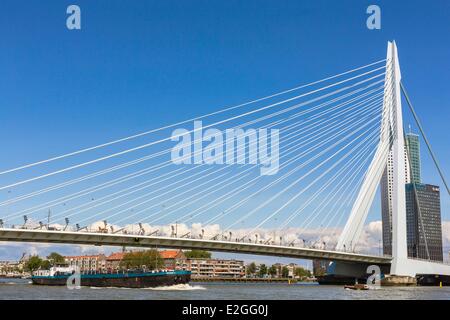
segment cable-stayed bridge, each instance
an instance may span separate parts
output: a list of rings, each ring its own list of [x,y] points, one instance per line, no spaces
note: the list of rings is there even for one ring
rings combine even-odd
[[[366,265],[373,264],[390,267],[390,274],[406,276],[422,273],[450,275],[450,266],[433,262],[408,259],[406,250],[405,163],[399,62],[395,43],[389,43],[386,58],[310,83],[201,116],[105,143],[2,171],[0,191],[8,196],[0,201],[0,241],[42,242],[102,245],[184,248],[326,260]],[[393,255],[388,257],[360,252],[367,232],[365,223],[372,207],[378,186],[390,152],[393,156],[394,167],[393,196]]]
[[[220,252],[229,252],[247,254],[256,254],[270,256],[276,256],[306,259],[321,259],[333,261],[354,262],[382,265],[390,265],[391,258],[355,253],[302,247],[272,244],[266,244],[247,242],[238,242],[219,240],[169,237],[123,234],[105,234],[94,232],[84,232],[37,230],[7,229],[0,229],[0,239],[8,241],[38,242],[51,243],[63,243],[97,245],[123,246],[130,247],[144,247],[151,248],[160,247],[184,249],[198,249],[215,251]]]

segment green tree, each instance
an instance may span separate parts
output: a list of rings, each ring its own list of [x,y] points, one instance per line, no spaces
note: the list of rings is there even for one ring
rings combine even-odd
[[[268,269],[267,271],[267,266],[265,264],[261,264],[259,270],[259,274],[258,272],[259,277],[263,278],[267,273]]]
[[[164,266],[164,262],[158,251],[154,249],[150,250],[140,251],[130,252],[124,255],[124,257],[120,264],[121,267],[128,268],[139,268],[144,267],[147,269],[151,270],[160,268]]]
[[[52,252],[48,257],[47,255],[47,259],[54,263],[64,263],[65,261],[63,256],[56,252]]]
[[[301,278],[308,277],[312,276],[310,271],[305,269],[301,267],[299,267],[295,269],[295,275]]]
[[[50,269],[51,265],[50,261],[48,260],[43,260],[43,258],[40,266],[41,269],[47,270],[45,269]]]
[[[277,269],[275,265],[272,265],[268,270],[268,274],[272,276],[272,277],[276,276],[277,272]]]
[[[210,259],[211,257],[211,253],[207,251],[201,250],[191,250],[185,252],[185,256],[189,259]]]
[[[41,267],[43,260],[37,255],[32,255],[25,264],[25,270],[28,271],[33,271],[37,270]]]
[[[248,265],[247,264],[246,271],[247,275],[254,275],[256,272],[256,264],[253,262]]]
[[[282,272],[282,277],[284,278],[288,278],[289,276],[289,268],[288,270],[287,266],[283,266],[282,270],[281,274]]]

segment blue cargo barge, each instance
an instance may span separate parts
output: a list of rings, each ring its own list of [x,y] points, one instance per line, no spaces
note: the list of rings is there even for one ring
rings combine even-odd
[[[165,270],[151,271],[130,270],[124,271],[105,273],[78,273],[80,282],[79,283],[80,286],[94,287],[115,287],[138,288],[147,288],[163,286],[168,286],[189,283],[191,276],[191,272],[183,270]],[[74,269],[69,267],[62,268],[60,267],[53,267],[48,270],[40,270],[32,275],[31,280],[34,285],[60,286],[64,286],[68,284],[69,277],[75,278],[76,274]]]

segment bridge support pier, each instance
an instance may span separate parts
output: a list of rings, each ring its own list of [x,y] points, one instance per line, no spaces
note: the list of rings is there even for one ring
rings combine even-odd
[[[368,276],[367,269],[371,264],[352,263],[344,262],[331,262],[327,270],[327,276],[323,277],[318,281],[322,284],[337,285],[344,285],[342,284],[351,285],[357,283],[366,283]],[[416,286],[417,284],[415,274],[410,276],[404,275],[399,276],[390,274],[391,267],[387,265],[383,266],[380,266],[381,276],[380,274],[381,282],[381,286]]]
[[[397,266],[397,273],[392,272],[393,268],[389,265],[383,265],[379,266],[381,271],[381,286],[410,286],[418,284],[416,278],[423,276],[441,276],[448,277],[450,274],[450,265],[430,261],[410,259],[407,258],[401,261],[395,260],[391,263],[399,263]],[[367,269],[371,264],[367,263],[338,262],[331,262],[327,269],[327,276],[323,277],[323,279],[319,279],[319,283],[324,284],[354,284],[355,280],[359,282],[365,282],[368,276]]]
[[[359,264],[355,263],[337,262],[331,262],[327,269],[327,273],[332,275],[346,277],[355,278],[355,279],[367,277],[367,267],[371,264]],[[389,271],[389,268],[386,268],[385,271]]]
[[[368,263],[338,262],[334,261],[329,263],[327,270],[327,275],[318,278],[319,284],[340,285],[351,285],[357,283],[366,283],[367,278],[369,275],[367,272],[368,267],[373,264]],[[382,265],[380,266],[381,275],[382,280],[385,274],[389,274],[390,270],[390,265]]]

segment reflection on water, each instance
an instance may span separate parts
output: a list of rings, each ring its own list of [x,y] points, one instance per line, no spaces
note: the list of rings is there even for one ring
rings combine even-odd
[[[112,299],[150,299],[198,299],[203,300],[254,299],[267,299],[271,300],[282,299],[296,300],[335,299],[425,299],[429,300],[442,299],[450,300],[450,287],[439,288],[435,287],[382,288],[378,290],[358,291],[346,290],[341,286],[322,286],[310,284],[250,283],[195,283],[148,289],[98,288],[83,287],[78,290],[69,290],[65,287],[51,287],[30,285],[29,280],[15,279],[0,279],[0,299]]]

